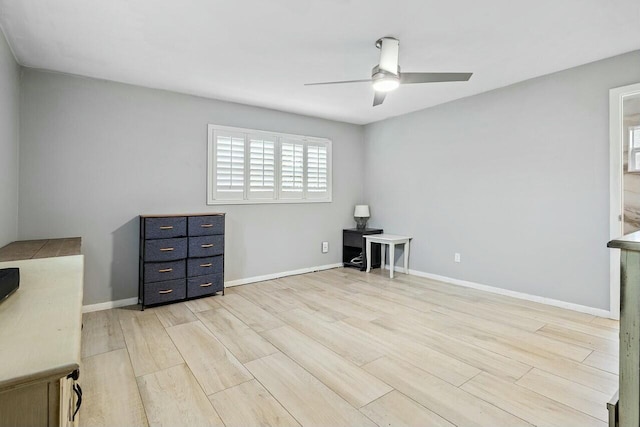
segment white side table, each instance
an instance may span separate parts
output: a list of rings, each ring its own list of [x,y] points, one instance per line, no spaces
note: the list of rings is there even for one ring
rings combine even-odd
[[[411,237],[387,234],[363,235],[366,240],[366,251],[367,267],[366,272],[370,272],[371,268],[371,243],[377,243],[381,244],[381,268],[385,269],[385,245],[389,245],[390,269],[390,278],[394,277],[395,246],[398,244],[404,244],[404,266],[405,274],[408,274],[409,270],[409,254]]]

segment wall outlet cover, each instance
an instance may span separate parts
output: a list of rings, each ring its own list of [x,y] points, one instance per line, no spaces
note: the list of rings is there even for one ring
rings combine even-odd
[[[454,260],[456,263],[460,263],[461,261],[461,257],[460,253],[455,253],[454,256]]]
[[[329,242],[322,242],[322,253],[328,253],[329,251]]]

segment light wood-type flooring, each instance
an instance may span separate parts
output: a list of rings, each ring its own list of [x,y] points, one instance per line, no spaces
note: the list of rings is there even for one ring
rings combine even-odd
[[[79,423],[84,426],[389,426],[556,426],[569,427],[606,426],[606,403],[618,388],[618,322],[585,314],[401,274],[391,280],[380,269],[370,274],[341,268],[226,289],[226,296],[218,296],[138,311],[132,307],[84,314],[81,380],[84,396]]]

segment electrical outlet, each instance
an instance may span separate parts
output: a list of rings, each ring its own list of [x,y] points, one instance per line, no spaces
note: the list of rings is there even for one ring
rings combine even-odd
[[[454,256],[454,260],[456,263],[460,263],[461,261],[461,257],[460,253],[455,253]]]
[[[328,253],[329,251],[329,242],[325,242],[327,241],[323,242],[322,243],[322,253]]]

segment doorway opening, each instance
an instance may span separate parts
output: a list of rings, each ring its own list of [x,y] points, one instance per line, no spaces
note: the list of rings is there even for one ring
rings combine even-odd
[[[640,83],[610,90],[610,239],[640,230]],[[610,255],[610,318],[619,319],[620,281],[620,250],[612,249]]]

